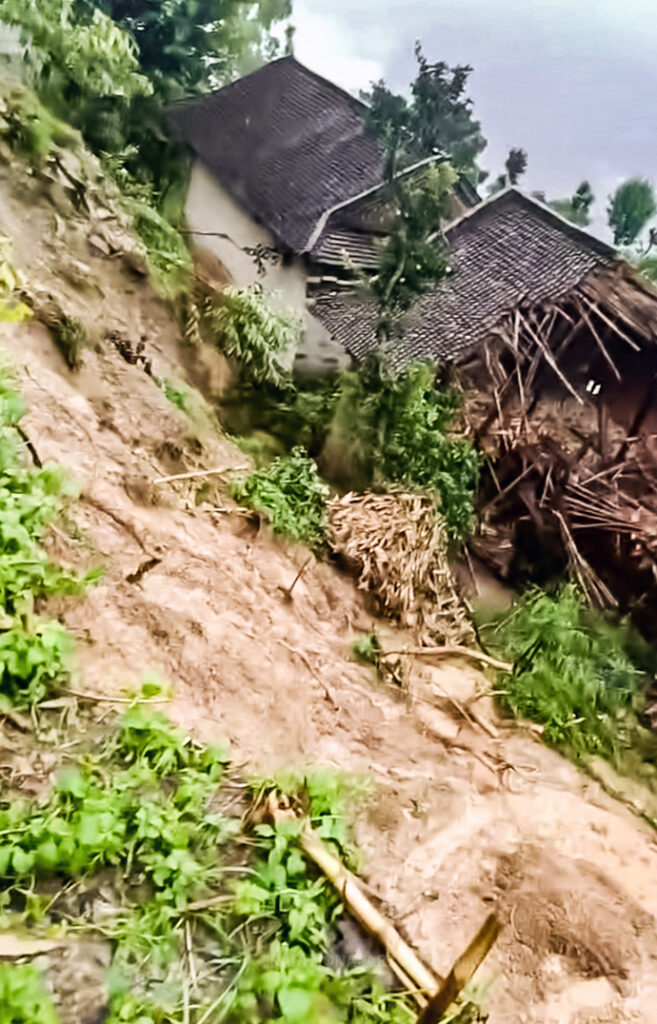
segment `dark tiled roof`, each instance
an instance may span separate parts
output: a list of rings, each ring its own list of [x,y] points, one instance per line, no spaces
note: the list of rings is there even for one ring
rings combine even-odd
[[[312,250],[310,256],[311,260],[316,263],[343,266],[345,253],[355,266],[366,269],[376,269],[379,261],[379,247],[376,236],[363,232],[339,228],[324,232]]]
[[[476,207],[447,230],[452,271],[434,290],[421,298],[407,315],[403,340],[393,356],[394,362],[401,366],[415,358],[455,359],[486,338],[504,316],[519,304],[531,306],[563,296],[594,270],[613,264],[617,257],[612,248],[565,221],[539,203],[513,188]],[[318,295],[313,311],[333,336],[358,360],[374,346],[374,313],[351,295]]]
[[[287,246],[297,252],[305,251],[320,217],[332,207],[380,184],[382,177],[382,160],[376,141],[365,132],[364,105],[344,91],[301,65],[292,57],[282,58],[196,102],[176,108],[172,116],[178,136],[193,148],[203,163],[215,174],[222,184]]]

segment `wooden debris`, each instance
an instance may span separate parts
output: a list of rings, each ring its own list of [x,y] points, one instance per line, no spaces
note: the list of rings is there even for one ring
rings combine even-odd
[[[384,948],[391,968],[422,1008],[417,1024],[436,1024],[449,1006],[456,1000],[492,947],[500,931],[500,925],[496,916],[491,914],[463,954],[458,958],[448,976],[443,979],[430,969],[364,893],[357,878],[330,852],[310,825],[306,822],[301,827],[300,840],[303,850],[328,878],[339,893],[348,911]],[[266,803],[266,815],[273,823],[296,820],[295,812],[281,806],[275,793],[269,793]]]
[[[357,879],[327,848],[311,827],[305,822],[301,829],[300,840],[304,852],[323,872],[339,893],[351,915],[373,936],[381,943],[389,957],[397,963],[404,973],[421,993],[431,996],[439,990],[441,979],[426,966],[394,927],[363,892]],[[267,801],[267,815],[275,823],[297,819],[294,812],[281,807],[275,794],[270,792]]]
[[[463,656],[480,662],[503,672],[511,674],[514,668],[513,664],[495,658],[477,650],[460,645],[445,645],[438,647],[414,647],[387,651],[383,653],[384,658],[397,655],[412,656],[439,657]]]
[[[431,497],[400,491],[384,493],[348,494],[332,502],[329,508],[329,539],[332,547],[358,575],[358,588],[372,594],[381,612],[400,619],[407,624],[420,626],[456,643],[473,638],[473,630],[467,613],[455,587],[447,557],[447,539],[444,523]]]
[[[313,556],[311,555],[302,565],[298,571],[289,587],[279,585],[278,588],[282,593],[286,601],[292,602],[293,598],[293,591],[295,586],[302,576],[306,569],[313,562]]]
[[[206,477],[215,475],[220,476],[230,472],[236,472],[248,470],[251,467],[247,464],[241,464],[236,466],[230,466],[218,467],[206,470],[198,470],[161,477],[155,478],[152,480],[153,485],[157,485],[179,481]]]

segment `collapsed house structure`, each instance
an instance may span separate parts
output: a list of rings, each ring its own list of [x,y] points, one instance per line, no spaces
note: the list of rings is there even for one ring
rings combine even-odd
[[[408,315],[402,339],[390,354],[397,367],[421,358],[451,364],[466,392],[465,427],[489,456],[480,494],[480,533],[471,546],[503,578],[515,583],[546,579],[568,569],[594,603],[630,610],[645,631],[655,633],[654,610],[657,606],[657,294],[611,247],[566,221],[536,200],[510,188],[465,214],[445,231],[450,250],[451,272],[434,290],[422,297]],[[375,346],[375,313],[344,288],[330,285],[328,273],[316,290],[314,314],[358,362]]]

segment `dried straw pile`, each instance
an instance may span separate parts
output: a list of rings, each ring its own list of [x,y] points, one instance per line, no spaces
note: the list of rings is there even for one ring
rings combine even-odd
[[[342,557],[358,577],[358,587],[373,595],[380,611],[399,619],[406,625],[416,625],[454,643],[472,638],[472,628],[456,590],[447,558],[447,545],[444,524],[434,502],[426,496],[402,492],[379,494],[369,493],[361,494],[349,493],[329,505],[329,540],[334,551]]]

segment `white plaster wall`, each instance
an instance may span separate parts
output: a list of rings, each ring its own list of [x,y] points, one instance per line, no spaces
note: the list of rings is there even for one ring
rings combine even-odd
[[[267,264],[265,273],[260,275],[252,257],[243,251],[245,247],[274,246],[274,238],[267,228],[256,223],[246,211],[237,203],[203,164],[196,160],[192,168],[186,206],[186,221],[194,242],[199,247],[210,252],[218,258],[234,283],[240,287],[260,283],[280,309],[294,312],[302,321],[302,340],[297,353],[286,353],[283,362],[290,368],[296,355],[298,369],[306,373],[315,373],[344,366],[350,361],[341,346],[333,342],[323,325],[308,312],[306,298],[306,274],[303,262],[297,258],[284,266],[281,261],[275,264]]]

